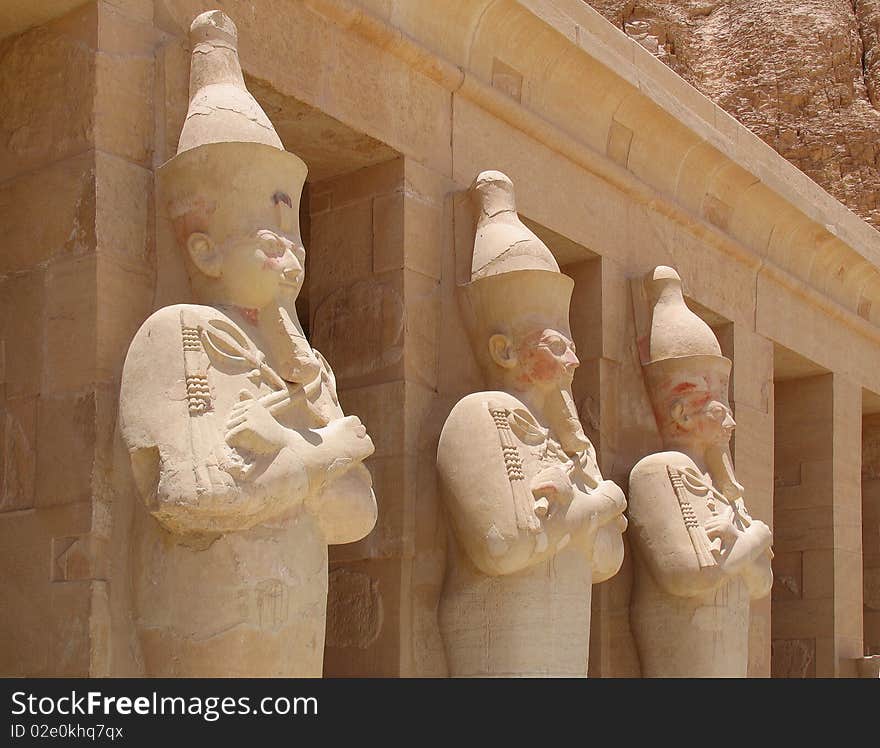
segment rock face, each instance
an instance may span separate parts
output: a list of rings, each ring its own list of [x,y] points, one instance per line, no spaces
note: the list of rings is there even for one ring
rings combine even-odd
[[[880,147],[876,135],[880,121],[880,0],[661,0],[590,0],[589,4],[750,129],[849,208],[876,227],[880,227]]]

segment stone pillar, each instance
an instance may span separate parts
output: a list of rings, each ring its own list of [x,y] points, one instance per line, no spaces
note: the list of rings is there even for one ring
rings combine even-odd
[[[864,417],[862,435],[862,513],[864,624],[864,646],[866,655],[880,655],[880,414],[875,413]]]
[[[310,185],[311,223],[308,270],[312,344],[333,363],[341,405],[360,416],[377,448],[368,462],[379,507],[379,520],[373,532],[360,542],[331,548],[324,676],[399,676],[421,674],[419,659],[413,619],[420,607],[414,603],[413,567],[419,472],[419,440],[422,424],[436,397],[440,262],[444,236],[444,181],[422,167],[401,158]],[[443,674],[442,645],[434,668],[434,674]]]
[[[53,21],[0,41],[0,215],[6,238],[0,263],[1,347],[6,353],[0,387],[0,564],[6,571],[0,584],[0,671],[5,675],[83,676],[106,673],[108,649],[106,638],[108,482],[119,378],[128,340],[151,309],[153,272],[152,175],[153,3],[136,0],[122,8],[106,3],[89,3]]]
[[[765,522],[773,529],[773,347],[772,342],[737,323],[729,325],[719,337],[723,352],[734,362],[731,383],[731,404],[737,424],[733,439],[732,449],[737,478],[745,487],[746,501],[752,516]],[[749,677],[770,677],[771,607],[771,596],[750,602]]]
[[[862,433],[862,390],[858,384],[836,373],[833,378],[834,436],[833,545],[834,591],[834,675],[840,677],[857,677],[856,662],[864,655],[863,600],[861,449]]]
[[[622,446],[619,408],[627,406],[622,402],[621,368],[631,336],[628,326],[631,306],[629,282],[620,266],[609,258],[598,257],[564,266],[563,271],[575,280],[570,316],[573,339],[581,362],[573,384],[573,393],[585,432],[596,448],[600,469],[607,478],[625,487],[632,460],[627,456],[634,446],[630,442]],[[638,676],[639,668],[629,624],[629,600],[632,577],[630,552],[627,546],[623,565],[618,573],[607,581],[593,586],[589,670],[589,677],[617,677]]]
[[[840,375],[827,374],[779,382],[775,386],[775,468],[774,525],[775,543],[772,636],[772,674],[776,677],[831,677],[853,674],[851,660],[862,655],[861,492],[860,488],[861,436],[861,390]]]

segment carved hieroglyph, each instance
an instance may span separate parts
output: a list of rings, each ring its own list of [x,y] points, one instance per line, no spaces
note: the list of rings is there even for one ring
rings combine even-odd
[[[723,357],[713,330],[685,306],[680,278],[672,268],[657,266],[645,283],[653,315],[647,350],[643,351],[644,373],[665,452],[645,456],[631,471],[629,491],[630,539],[634,550],[635,568],[630,617],[644,676],[694,676],[745,677],[747,673],[750,600],[767,596],[772,583],[770,530],[765,523],[749,516],[743,501],[743,488],[734,477],[728,443],[735,425],[727,399],[731,362]]]
[[[192,24],[191,100],[177,155],[159,171],[159,202],[185,255],[196,303],[160,308],[141,327],[127,352],[122,381],[119,424],[144,504],[134,512],[131,549],[133,615],[144,673],[151,676],[263,675],[321,676],[327,589],[327,544],[351,542],[370,532],[377,515],[370,477],[362,462],[374,449],[359,419],[342,414],[330,366],[305,338],[293,305],[304,281],[304,252],[299,229],[299,200],[306,173],[306,164],[283,148],[269,120],[245,88],[237,54],[235,25],[217,10],[200,15]]]
[[[474,349],[491,390],[470,394],[455,405],[442,430],[437,459],[441,490],[452,530],[439,616],[450,672],[454,676],[587,676],[592,584],[614,575],[622,562],[625,499],[618,486],[601,478],[593,448],[582,429],[571,396],[572,376],[578,364],[568,320],[573,281],[562,273],[548,248],[517,219],[512,182],[501,172],[490,171],[479,174],[472,190],[480,211],[472,261],[472,281],[463,288],[463,307]]]

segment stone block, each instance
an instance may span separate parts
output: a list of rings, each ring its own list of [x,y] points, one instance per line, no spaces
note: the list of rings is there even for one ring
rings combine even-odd
[[[411,556],[414,543],[412,495],[416,488],[416,455],[371,458],[365,462],[371,474],[379,511],[377,523],[369,535],[357,542],[333,547],[330,558],[334,561],[356,561],[364,559],[400,558]]]
[[[808,599],[824,599],[829,600],[835,598],[835,585],[834,552],[831,548],[821,550],[809,549],[802,552],[803,566],[803,598]]]
[[[399,192],[373,198],[373,219],[374,273],[407,268],[438,280],[440,276],[440,259],[445,237],[445,223],[442,205],[427,203]]]
[[[327,630],[333,632],[335,647],[329,640],[324,652],[324,677],[352,677],[367,673],[375,677],[396,677],[400,676],[401,648],[409,633],[409,594],[403,587],[401,562],[398,558],[355,562],[331,562],[330,579],[340,587],[356,585],[359,591],[368,596],[360,606],[372,616],[372,625],[365,627],[363,621],[356,624],[349,616],[347,606],[327,607]],[[330,591],[328,598],[338,597],[338,591]],[[383,612],[381,618],[376,614],[380,605]]]
[[[796,601],[787,601],[773,606],[772,625],[773,639],[782,638],[812,638],[825,637],[834,638],[834,604],[832,600],[824,600],[805,599]]]
[[[95,374],[97,343],[97,259],[94,255],[60,260],[51,264],[46,272],[45,298],[52,300],[43,310],[44,318],[45,342],[41,389],[44,394],[82,391],[93,383]]]
[[[0,183],[0,223],[5,227],[4,251],[0,260],[0,274],[26,271],[56,257],[68,257],[93,251],[95,246],[95,170],[93,152],[87,152],[40,167],[35,170]]]
[[[312,216],[309,252],[309,294],[311,309],[315,310],[332,292],[371,277],[373,265],[372,254],[372,205],[370,200],[363,200]]]
[[[804,595],[803,553],[798,551],[791,552],[777,552],[772,561],[773,574],[774,580],[772,590],[772,600],[785,600],[802,599]]]
[[[153,310],[155,280],[153,268],[143,263],[112,254],[106,255],[102,253],[97,258],[96,288],[97,304],[95,365],[94,374],[95,382],[115,382],[119,380],[128,346],[138,329]]]
[[[155,131],[155,156],[158,163],[163,163],[176,154],[179,138],[186,115],[189,101],[189,83],[190,53],[187,43],[182,39],[172,39],[156,50],[157,89],[158,93],[155,102],[157,125]]]
[[[155,68],[152,56],[122,56],[105,52],[97,52],[95,63],[94,143],[96,148],[125,158],[145,167],[151,167],[153,133],[153,94],[155,82]]]
[[[7,276],[0,284],[0,339],[4,340],[5,360],[5,378],[6,396],[10,398],[39,395],[40,383],[44,357],[44,309],[46,302],[44,295],[44,271],[39,268],[25,274]]]
[[[407,269],[404,273],[404,302],[406,307],[405,350],[404,354],[406,379],[433,390],[437,387],[438,377],[438,354],[440,327],[440,284],[432,278]]]
[[[735,352],[734,373],[740,372],[739,378],[734,375],[731,395],[734,402],[738,405],[744,404],[758,411],[766,414],[770,413],[773,391],[773,343],[763,337],[745,329],[742,325],[733,325],[733,333]]]
[[[77,503],[37,509],[31,512],[0,513],[0,564],[6,571],[0,584],[0,620],[4,621],[3,628],[3,645],[0,649],[0,672],[8,676],[87,676],[89,669],[88,608],[89,596],[89,582],[51,583],[53,537],[87,533],[90,525],[91,509],[89,500]]]
[[[102,253],[119,255],[131,262],[146,264],[155,264],[153,240],[153,175],[151,171],[122,158],[98,151],[95,156],[95,174],[97,198],[96,222],[97,248]]]
[[[381,629],[385,613],[378,587],[378,581],[362,571],[350,570],[344,567],[336,567],[328,575],[327,626],[325,646],[329,648],[348,648],[367,649],[377,638]]]
[[[406,317],[403,299],[402,278],[387,275],[383,278],[369,277],[331,291],[314,309],[311,342],[328,359],[341,388],[357,387],[378,382],[400,379],[403,375]]]
[[[0,98],[4,103],[0,116],[0,177],[7,179],[14,175],[32,171],[52,162],[80,153],[91,147],[94,126],[92,102],[95,95],[95,57],[94,48],[97,19],[95,5],[76,13],[76,19],[64,19],[37,27],[0,41]],[[42,205],[52,204],[44,198]]]
[[[392,270],[401,270],[404,266],[404,252],[405,248],[404,229],[404,196],[402,192],[395,192],[390,194],[379,196],[373,199],[372,229],[373,233],[373,272],[377,273]]]
[[[310,184],[309,189],[310,201],[310,213],[319,212],[325,202],[329,199],[329,207],[333,210],[376,197],[401,191],[404,183],[404,158],[396,158],[376,165],[362,168],[337,177]]]
[[[0,512],[13,511],[31,508],[34,503],[34,489],[36,473],[37,397],[7,398],[0,408],[0,476]]]
[[[42,395],[37,408],[37,449],[35,502],[38,507],[73,503],[88,500],[92,493],[92,474],[95,440],[95,399],[93,393],[81,394]]]
[[[833,516],[831,506],[799,509],[786,509],[776,508],[774,512],[774,547],[780,551],[809,549],[813,550],[832,549],[835,544],[832,522]]]
[[[804,638],[802,639],[773,639],[771,646],[771,670],[773,677],[796,678],[811,678],[816,676],[816,639]]]

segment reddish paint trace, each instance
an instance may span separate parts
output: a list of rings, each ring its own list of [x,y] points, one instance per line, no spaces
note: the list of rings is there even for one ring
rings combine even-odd
[[[257,325],[259,321],[259,310],[254,308],[250,308],[236,307],[237,311],[252,325]]]

